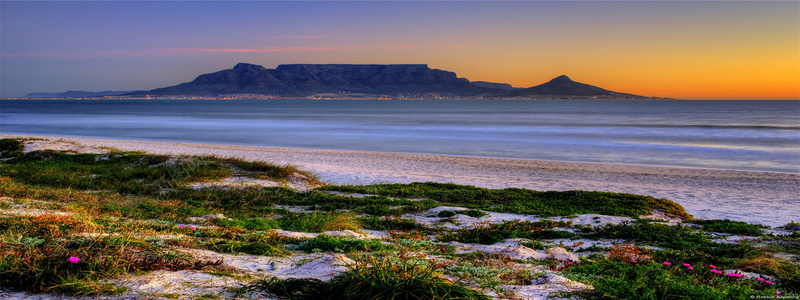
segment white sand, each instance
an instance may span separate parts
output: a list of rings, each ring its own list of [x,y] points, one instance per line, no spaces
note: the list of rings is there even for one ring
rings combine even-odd
[[[160,154],[213,155],[267,161],[279,164],[292,164],[316,174],[323,180],[332,184],[407,183],[421,181],[445,182],[491,188],[519,187],[540,190],[594,190],[649,195],[676,201],[696,217],[707,219],[731,219],[773,226],[783,225],[793,220],[800,221],[800,174],[691,168],[527,160],[391,153],[322,150],[220,145],[74,138],[44,137],[55,140],[60,139],[92,147],[111,147],[130,151],[137,150]],[[15,135],[0,134],[1,138]]]

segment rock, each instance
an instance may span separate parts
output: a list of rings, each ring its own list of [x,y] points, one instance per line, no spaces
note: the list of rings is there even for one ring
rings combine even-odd
[[[508,256],[512,258],[521,260],[534,259],[546,259],[547,255],[525,246],[518,245],[518,246],[511,248],[506,248],[499,251],[498,253]]]
[[[580,261],[580,257],[574,254],[569,252],[565,249],[560,247],[555,247],[547,249],[547,258],[553,258],[559,261]]]
[[[206,216],[196,217],[188,217],[187,220],[191,222],[197,222],[208,221],[219,218],[221,219],[225,219],[226,218],[223,214],[219,213],[221,214],[204,215]]]
[[[336,254],[334,255],[326,255],[299,266],[287,269],[275,274],[276,277],[283,278],[316,278],[325,281],[329,280],[339,274],[348,270],[347,266],[356,263],[351,259],[347,258],[344,254]]]

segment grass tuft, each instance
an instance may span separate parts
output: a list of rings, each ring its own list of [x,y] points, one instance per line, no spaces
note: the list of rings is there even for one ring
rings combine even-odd
[[[313,232],[319,232],[341,230],[359,230],[362,226],[361,222],[357,219],[353,213],[347,213],[329,212],[327,213],[288,213],[282,218],[278,220],[281,228],[294,231]]]

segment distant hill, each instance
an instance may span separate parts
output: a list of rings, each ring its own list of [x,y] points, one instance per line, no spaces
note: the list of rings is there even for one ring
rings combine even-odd
[[[574,81],[564,74],[553,79],[546,83],[536,86],[511,92],[504,95],[506,97],[533,98],[550,98],[555,99],[576,98],[615,99],[648,99],[652,98],[636,95],[611,91],[598,87]]]
[[[76,98],[91,97],[114,96],[128,94],[138,92],[140,91],[101,91],[97,92],[81,91],[65,91],[67,92],[55,93],[30,93],[25,96],[25,98]]]

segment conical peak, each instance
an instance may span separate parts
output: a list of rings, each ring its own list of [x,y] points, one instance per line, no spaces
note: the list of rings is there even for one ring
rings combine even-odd
[[[550,81],[552,83],[572,82],[574,82],[566,75],[562,75],[555,78]]]

